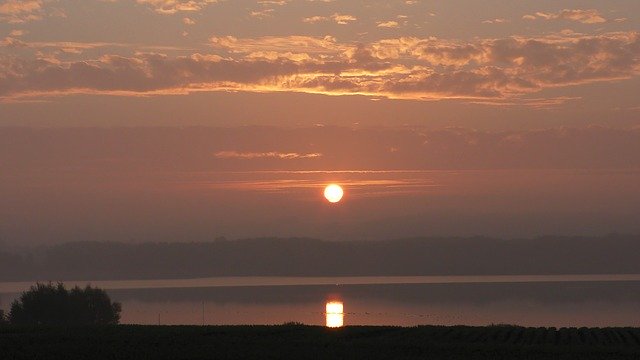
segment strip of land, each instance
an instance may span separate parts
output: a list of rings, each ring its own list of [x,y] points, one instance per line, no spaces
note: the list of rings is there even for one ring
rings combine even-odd
[[[99,281],[61,281],[71,287],[75,286],[84,287],[89,283],[106,290],[155,289],[162,289],[246,287],[304,286],[325,285],[397,285],[420,284],[491,284],[514,283],[545,283],[618,282],[640,281],[640,274],[584,274],[580,275],[504,275],[460,276],[455,275],[443,276],[371,276],[349,277],[260,277],[256,276],[238,277],[216,277],[193,279],[125,280]],[[18,293],[29,290],[35,283],[31,282],[0,282],[0,293]],[[45,279],[40,283],[48,283]]]
[[[0,327],[0,353],[5,360],[34,359],[292,359],[508,359],[613,359],[620,360],[640,358],[640,328],[528,328],[504,325],[481,327],[457,326],[453,327],[425,326],[408,328],[396,327],[348,327],[336,329],[290,324],[278,326],[125,326],[93,327],[24,327],[8,326]]]
[[[443,276],[558,275],[581,275],[640,274],[640,264],[637,260],[640,239],[639,235],[610,235],[601,237],[573,237],[551,236],[527,239],[457,238],[423,238],[380,241],[326,241],[304,238],[267,238],[236,240],[221,239],[209,242],[169,243],[74,242],[29,249],[16,252],[7,252],[0,247],[0,282],[30,282],[48,280],[85,281],[184,279],[197,279],[217,277],[379,277]]]

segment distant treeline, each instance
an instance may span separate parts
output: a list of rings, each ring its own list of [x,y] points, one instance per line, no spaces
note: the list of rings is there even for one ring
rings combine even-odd
[[[99,280],[208,277],[213,276],[353,276],[376,275],[466,275],[525,274],[589,274],[640,273],[640,236],[611,235],[604,237],[546,237],[508,240],[479,237],[471,238],[434,238],[375,241],[334,242],[300,238],[285,239],[269,238],[241,240],[221,240],[199,243],[147,243],[135,244],[115,242],[76,242],[57,245],[21,254],[0,252],[0,281],[43,280]]]

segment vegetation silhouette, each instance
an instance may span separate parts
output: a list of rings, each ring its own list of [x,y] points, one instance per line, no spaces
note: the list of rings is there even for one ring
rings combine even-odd
[[[0,252],[0,281],[26,281],[47,278],[90,281],[103,280],[197,278],[216,276],[402,276],[425,275],[511,275],[622,274],[640,274],[640,264],[636,255],[640,250],[640,235],[610,235],[599,237],[568,237],[552,236],[527,239],[457,238],[423,238],[380,241],[326,241],[303,238],[267,238],[186,243],[75,242],[48,246],[17,254]]]
[[[0,326],[4,325],[7,323],[7,319],[6,321],[4,310],[0,309]]]
[[[51,284],[38,283],[21,294],[20,298],[13,302],[9,315],[9,322],[14,325],[111,325],[120,323],[121,303],[113,302],[104,290],[87,285],[85,288],[75,287],[70,290],[66,289],[63,283]]]

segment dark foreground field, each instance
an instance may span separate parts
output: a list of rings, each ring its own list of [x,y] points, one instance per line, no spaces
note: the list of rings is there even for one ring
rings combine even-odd
[[[632,328],[581,329],[526,328],[507,326],[473,327],[440,327],[428,326],[408,328],[390,327],[348,327],[340,329],[306,326],[285,325],[281,326],[218,326],[197,327],[121,326],[90,328],[83,327],[67,328],[46,328],[0,327],[0,360],[19,359],[466,359],[640,359],[640,329]]]

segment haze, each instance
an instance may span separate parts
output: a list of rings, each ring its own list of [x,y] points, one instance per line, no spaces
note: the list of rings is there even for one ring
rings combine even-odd
[[[533,237],[543,235],[639,234],[640,192],[640,46],[639,25],[640,3],[633,1],[407,1],[89,0],[1,0],[0,11],[0,242],[11,248],[76,241],[185,242],[254,237],[310,237],[331,240],[372,240],[438,236]],[[327,204],[322,191],[329,182],[343,185],[346,197],[334,207]]]

